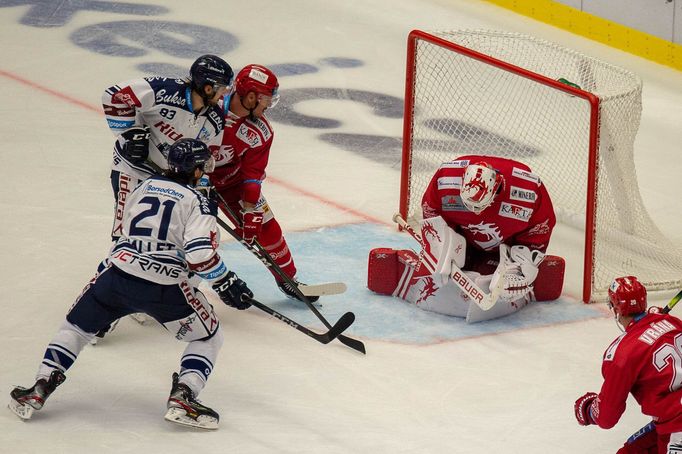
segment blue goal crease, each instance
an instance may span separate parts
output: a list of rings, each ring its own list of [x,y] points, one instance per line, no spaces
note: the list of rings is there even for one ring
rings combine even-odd
[[[311,231],[287,233],[286,237],[298,270],[297,278],[305,283],[345,282],[349,289],[343,294],[320,298],[320,311],[332,324],[347,311],[355,312],[356,322],[346,331],[350,335],[391,342],[422,345],[530,328],[583,320],[603,316],[596,308],[563,298],[551,302],[533,303],[516,313],[505,318],[467,325],[463,318],[451,317],[424,311],[405,301],[388,296],[375,294],[367,289],[367,261],[370,249],[381,247],[414,250],[418,246],[410,236],[397,232],[394,228],[368,223],[321,228]],[[230,268],[246,281],[257,299],[296,321],[314,329],[324,330],[322,324],[304,304],[287,299],[277,288],[267,268],[238,242],[221,245],[221,254]]]

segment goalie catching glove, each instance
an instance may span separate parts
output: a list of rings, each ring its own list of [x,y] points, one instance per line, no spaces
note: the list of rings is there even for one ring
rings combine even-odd
[[[120,134],[125,141],[122,147],[121,152],[124,158],[134,164],[138,164],[146,161],[149,153],[149,142],[150,134],[148,126],[144,125],[145,126],[134,126]]]
[[[225,277],[215,282],[212,286],[213,290],[217,293],[223,302],[227,305],[235,308],[239,310],[243,310],[249,308],[252,304],[248,301],[253,298],[253,294],[244,281],[242,281],[234,272],[229,271]]]
[[[531,250],[525,246],[517,245],[510,247],[504,244],[500,244],[499,254],[500,256],[500,262],[493,276],[490,284],[490,288],[496,287],[501,279],[503,280],[502,289],[499,297],[504,300],[511,301],[524,297],[533,290],[533,286],[538,274],[538,269],[545,256],[545,254],[537,250]]]

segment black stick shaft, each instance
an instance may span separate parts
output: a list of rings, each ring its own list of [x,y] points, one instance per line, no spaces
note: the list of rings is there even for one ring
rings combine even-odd
[[[254,299],[250,299],[249,301],[253,306],[274,317],[323,344],[327,344],[339,336],[341,332],[342,332],[352,324],[354,320],[354,315],[350,312],[346,314],[332,327],[325,333],[317,333],[302,325],[294,321],[275,310]]]

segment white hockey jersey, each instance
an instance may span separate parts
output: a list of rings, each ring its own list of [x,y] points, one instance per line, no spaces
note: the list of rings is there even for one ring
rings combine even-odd
[[[134,80],[107,88],[102,97],[104,111],[109,127],[118,139],[114,147],[114,157],[112,168],[139,179],[143,179],[158,173],[158,169],[167,169],[166,151],[169,146],[181,138],[194,138],[207,143],[222,131],[224,122],[221,106],[205,106],[198,114],[194,114],[191,97],[191,86],[189,80],[158,77],[148,77]],[[120,152],[124,139],[119,135],[134,125],[147,125],[150,129],[150,139],[148,163],[134,164],[124,159]]]
[[[113,265],[129,274],[160,284],[175,284],[187,279],[190,270],[207,280],[213,281],[222,278],[228,271],[216,250],[219,244],[219,234],[216,223],[217,206],[196,190],[161,176],[154,176],[142,182],[131,194],[123,215],[123,234],[112,248],[109,259]]]

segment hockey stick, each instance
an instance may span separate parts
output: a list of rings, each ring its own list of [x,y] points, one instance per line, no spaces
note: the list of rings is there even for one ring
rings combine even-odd
[[[484,291],[467,275],[458,267],[452,262],[452,272],[451,277],[454,281],[468,297],[472,299],[482,310],[488,310],[493,307],[499,298],[504,281],[500,279],[496,287],[492,289],[490,293]],[[424,248],[424,243],[421,235],[412,228],[402,217],[398,212],[393,217],[393,221],[406,231]],[[431,272],[435,271],[432,265],[428,260],[423,262]]]
[[[682,298],[682,290],[676,294],[668,303],[662,310],[663,315],[664,314],[668,314],[672,309]]]
[[[219,225],[257,257],[265,266],[274,271],[277,275],[291,286],[296,294],[328,329],[332,328],[328,321],[326,320],[301,291],[293,280],[288,275],[287,276],[255,239],[252,243],[248,243],[232,228],[224,221],[220,218],[216,216],[217,221]],[[344,335],[339,335],[338,338],[340,342],[349,347],[364,354],[366,353],[365,347],[362,342]],[[221,203],[234,219],[239,219],[228,206],[220,194],[215,192]],[[348,313],[352,315],[354,320],[354,314],[350,312],[343,315],[342,320]]]
[[[320,296],[335,295],[344,293],[347,289],[346,283],[338,282],[329,282],[331,283],[312,284],[308,284],[298,287],[305,296]]]
[[[309,336],[323,344],[327,344],[336,338],[355,321],[355,315],[351,312],[346,313],[325,333],[317,333],[301,325],[285,316],[273,309],[254,299],[249,299],[250,303],[257,308],[280,320],[288,325]]]

